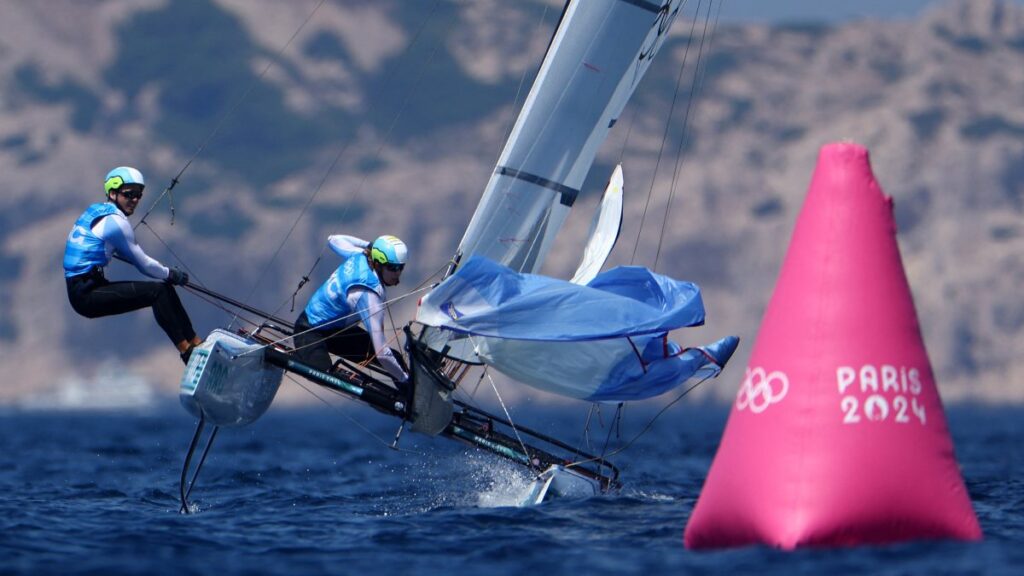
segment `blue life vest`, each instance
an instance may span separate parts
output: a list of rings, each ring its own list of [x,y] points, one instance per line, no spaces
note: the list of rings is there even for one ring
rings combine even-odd
[[[339,318],[345,318],[345,320],[332,324],[332,328],[343,328],[359,322],[361,317],[348,305],[347,294],[350,289],[356,286],[361,286],[369,289],[384,297],[384,287],[363,255],[354,255],[346,260],[317,291],[312,297],[304,310],[309,322],[314,327]]]
[[[118,209],[115,204],[108,202],[92,204],[78,219],[67,238],[63,264],[66,278],[88,273],[95,266],[103,267],[110,262],[106,252],[105,241],[94,234],[92,228],[96,221],[103,217],[117,213]]]

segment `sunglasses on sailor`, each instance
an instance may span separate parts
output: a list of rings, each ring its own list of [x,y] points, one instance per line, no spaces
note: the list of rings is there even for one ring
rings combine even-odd
[[[128,200],[136,200],[140,199],[143,195],[143,191],[139,189],[120,189],[117,193],[121,196]]]
[[[387,270],[394,273],[398,273],[402,272],[404,268],[404,264],[384,264],[383,267]]]

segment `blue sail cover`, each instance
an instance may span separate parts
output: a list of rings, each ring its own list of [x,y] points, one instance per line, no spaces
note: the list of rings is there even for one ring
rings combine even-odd
[[[422,323],[469,336],[476,352],[485,363],[526,384],[565,396],[593,401],[622,401],[650,398],[673,388],[690,378],[716,376],[735,349],[738,339],[730,336],[708,346],[684,350],[668,338],[669,330],[704,324],[704,308],[697,285],[672,279],[641,267],[619,267],[598,275],[584,286],[553,278],[517,272],[483,257],[474,257],[424,298],[417,317]]]

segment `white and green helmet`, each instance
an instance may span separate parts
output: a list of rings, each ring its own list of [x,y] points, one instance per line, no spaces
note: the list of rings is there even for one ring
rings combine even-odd
[[[104,186],[105,194],[109,194],[110,192],[118,189],[122,186],[128,184],[136,184],[145,187],[144,178],[140,171],[132,167],[122,166],[113,169],[105,176]]]
[[[386,264],[396,266],[404,266],[407,261],[407,248],[404,242],[395,236],[389,235],[379,236],[372,244],[371,249],[371,256],[372,260],[380,264]]]

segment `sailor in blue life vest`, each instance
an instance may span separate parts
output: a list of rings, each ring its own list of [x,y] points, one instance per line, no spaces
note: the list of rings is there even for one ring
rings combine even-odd
[[[298,358],[317,369],[328,373],[332,366],[329,352],[353,362],[370,362],[386,371],[394,381],[397,388],[404,393],[408,393],[408,370],[401,355],[388,346],[383,323],[387,287],[398,285],[407,259],[407,246],[395,236],[386,235],[377,238],[372,244],[356,237],[344,235],[333,235],[328,238],[329,247],[344,260],[312,297],[296,321],[293,340]],[[366,328],[359,327],[360,321]]]
[[[127,217],[133,214],[141,199],[145,185],[143,175],[136,168],[121,166],[110,171],[103,182],[107,201],[93,204],[78,218],[67,238],[63,264],[69,301],[73,309],[82,316],[92,318],[114,315],[151,307],[157,322],[177,348],[183,361],[187,362],[193,348],[203,341],[197,336],[185,310],[173,287],[188,283],[188,274],[175,268],[169,268],[145,254],[137,242]],[[108,281],[103,271],[114,253],[130,262],[143,274],[162,281]]]

